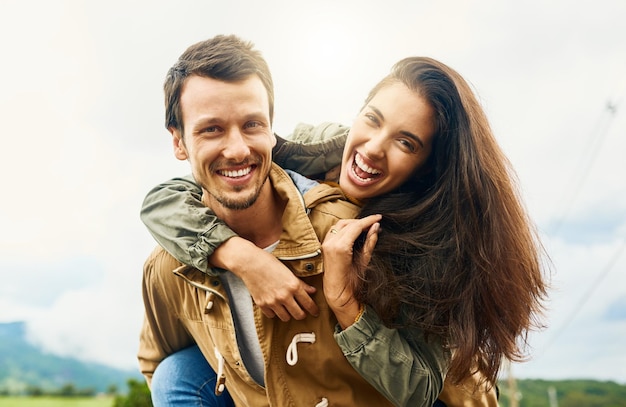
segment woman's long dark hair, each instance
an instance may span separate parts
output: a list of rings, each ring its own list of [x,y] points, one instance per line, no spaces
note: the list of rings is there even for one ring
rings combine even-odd
[[[453,354],[448,375],[457,382],[478,370],[495,384],[503,357],[516,362],[526,359],[525,346],[529,330],[541,326],[539,319],[547,293],[547,285],[543,271],[543,249],[518,193],[513,169],[495,140],[485,115],[469,85],[452,69],[432,58],[414,57],[402,60],[395,65],[391,73],[371,91],[366,103],[383,87],[400,82],[423,97],[433,107],[436,129],[431,156],[419,174],[391,193],[366,201],[359,216],[379,213],[383,215],[379,239],[368,267],[352,282],[358,301],[371,305],[389,327],[415,327],[444,339]]]

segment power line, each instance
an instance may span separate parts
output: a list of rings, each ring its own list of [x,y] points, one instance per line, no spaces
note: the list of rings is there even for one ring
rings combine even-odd
[[[592,167],[595,162],[601,147],[605,140],[611,124],[617,112],[618,107],[621,102],[621,98],[619,102],[607,101],[605,110],[608,114],[607,122],[603,123],[602,116],[597,126],[599,133],[599,138],[590,137],[590,158],[583,167],[582,173],[580,177],[573,177],[574,186],[572,188],[572,192],[568,195],[562,215],[556,223],[553,232],[556,233],[566,219],[571,208],[590,172]],[[579,301],[559,329],[554,333],[549,341],[544,347],[542,353],[545,353],[548,349],[573,321],[582,308],[592,296],[593,293],[613,267],[626,248],[626,240],[624,240],[613,255],[604,268],[587,289]]]
[[[623,240],[621,245],[617,249],[607,264],[602,271],[584,293],[577,305],[572,311],[568,317],[558,330],[553,334],[551,339],[544,347],[542,353],[545,353],[548,348],[553,344],[558,336],[561,335],[566,328],[575,318],[578,313],[587,302],[595,290],[608,274],[614,266],[626,248],[626,240]]]
[[[596,127],[598,130],[594,131],[589,139],[589,148],[584,150],[589,152],[589,155],[585,154],[587,161],[583,163],[580,176],[576,175],[571,178],[570,185],[567,189],[572,192],[565,194],[563,203],[564,209],[560,212],[561,216],[557,220],[552,229],[552,234],[556,234],[559,230],[569,214],[575,201],[590,173],[592,167],[595,162],[601,147],[605,141],[608,131],[617,111],[618,104],[614,103],[609,100],[603,111],[608,113],[607,121],[601,116]],[[599,137],[592,136],[597,133]]]

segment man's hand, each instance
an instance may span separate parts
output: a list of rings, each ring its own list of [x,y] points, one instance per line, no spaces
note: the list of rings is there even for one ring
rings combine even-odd
[[[240,237],[233,237],[218,247],[208,261],[213,265],[228,270],[242,279],[249,291],[254,302],[268,318],[276,316],[283,321],[287,321],[291,319],[301,320],[305,318],[307,312],[314,316],[319,315],[319,309],[311,297],[316,291],[315,287],[308,285],[297,277],[281,262],[271,254]]]

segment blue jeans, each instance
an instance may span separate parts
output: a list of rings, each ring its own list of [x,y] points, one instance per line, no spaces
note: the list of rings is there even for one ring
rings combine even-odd
[[[151,394],[154,407],[169,406],[191,406],[214,407],[234,407],[234,402],[226,390],[219,396],[215,396],[216,374],[206,360],[197,346],[192,346],[168,356],[158,365],[153,375],[151,386]]]

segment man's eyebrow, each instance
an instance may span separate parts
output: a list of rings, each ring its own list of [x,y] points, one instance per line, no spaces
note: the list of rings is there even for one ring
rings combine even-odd
[[[194,124],[200,125],[202,126],[208,124],[214,124],[220,122],[220,118],[210,115],[205,115],[197,118]]]
[[[207,115],[201,116],[197,119],[195,124],[200,127],[207,125],[213,125],[220,124],[224,121],[220,116],[216,116],[208,114]],[[256,112],[252,112],[247,114],[241,118],[245,121],[254,120],[268,121],[269,120],[266,114],[261,111]]]
[[[400,133],[412,139],[418,143],[423,149],[424,145],[424,144],[420,137],[410,132],[406,131],[402,130],[404,131],[400,131]],[[374,106],[370,105],[367,106],[371,109],[384,121],[384,116],[380,110]]]

